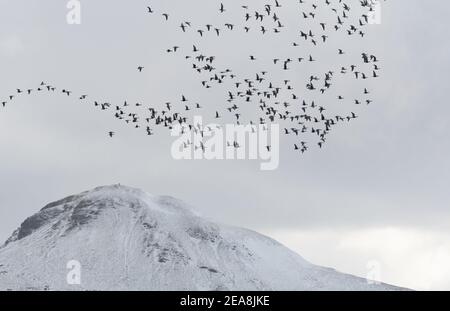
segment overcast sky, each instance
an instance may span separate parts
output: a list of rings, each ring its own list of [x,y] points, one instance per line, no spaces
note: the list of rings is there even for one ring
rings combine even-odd
[[[116,122],[110,114],[101,112],[72,98],[44,95],[24,97],[0,112],[0,240],[5,240],[22,221],[51,201],[101,185],[120,183],[140,188],[154,194],[169,194],[194,205],[202,214],[219,222],[246,227],[276,238],[314,263],[333,267],[341,271],[366,276],[369,262],[380,263],[383,281],[416,289],[450,289],[450,193],[448,189],[450,175],[449,104],[446,94],[450,67],[447,13],[450,9],[449,1],[394,0],[383,3],[381,24],[369,26],[367,39],[329,43],[334,54],[338,46],[350,51],[366,50],[378,55],[383,77],[370,85],[374,104],[361,110],[359,118],[348,126],[335,127],[324,150],[313,149],[302,158],[292,151],[292,144],[283,144],[278,170],[262,172],[256,161],[174,161],[170,153],[172,139],[164,131],[152,138]],[[216,105],[223,105],[224,90],[203,91],[184,57],[169,56],[164,50],[175,45],[190,46],[193,37],[182,36],[176,24],[164,24],[161,19],[146,14],[146,5],[171,13],[176,18],[207,23],[211,18],[206,12],[216,12],[220,1],[201,0],[191,1],[82,1],[82,25],[68,25],[66,21],[66,0],[0,0],[0,100],[19,89],[33,88],[42,81],[105,101],[120,102],[126,100],[154,105],[178,100],[183,93],[215,111]],[[241,59],[251,54],[263,59],[284,52],[267,39],[231,37],[220,40],[206,40],[202,46],[220,59],[225,66],[238,67],[243,74],[250,69]],[[294,21],[299,11],[289,10],[283,14],[287,20]],[[350,93],[356,85],[348,83],[340,86]],[[109,130],[118,132],[114,140],[106,137]],[[136,73],[138,64],[146,67],[142,74]],[[317,64],[323,71],[329,64]]]

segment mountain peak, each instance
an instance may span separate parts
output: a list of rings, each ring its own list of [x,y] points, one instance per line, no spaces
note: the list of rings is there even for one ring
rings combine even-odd
[[[370,285],[363,279],[339,273],[331,269],[315,266],[274,240],[249,230],[216,224],[201,217],[183,202],[169,196],[153,196],[141,190],[121,185],[99,187],[49,204],[37,213],[24,221],[0,250],[0,289],[28,289],[31,283],[33,289],[70,290],[266,290],[350,289],[355,290],[396,289],[387,285]],[[82,284],[75,286],[66,283],[67,263],[73,260],[79,261],[83,272]]]
[[[63,223],[65,228],[65,233],[87,224],[92,220],[97,218],[106,209],[128,209],[138,210],[143,208],[168,213],[172,213],[197,215],[194,209],[181,201],[169,196],[153,196],[139,189],[117,184],[113,185],[96,187],[92,190],[86,191],[76,195],[72,195],[60,200],[51,203],[47,205],[34,215],[26,219],[21,225],[6,242],[5,245],[22,239],[52,222],[54,228],[61,227]]]

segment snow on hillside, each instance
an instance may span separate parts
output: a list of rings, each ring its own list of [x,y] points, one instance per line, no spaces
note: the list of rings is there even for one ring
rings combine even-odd
[[[170,197],[152,196],[140,190],[117,185],[94,189],[50,204],[36,214],[25,220],[0,249],[0,290],[394,290],[399,289],[388,285],[371,285],[364,279],[340,273],[334,270],[313,265],[276,241],[252,231],[213,223],[203,218],[183,202]],[[70,285],[67,281],[67,262],[77,260],[81,265],[81,285]]]

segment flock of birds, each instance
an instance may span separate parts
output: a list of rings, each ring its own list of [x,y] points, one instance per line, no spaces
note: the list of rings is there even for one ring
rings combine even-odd
[[[208,89],[219,87],[227,89],[222,98],[224,106],[211,108],[190,100],[183,94],[177,102],[167,102],[158,107],[151,107],[141,103],[121,102],[120,104],[91,99],[87,94],[77,94],[66,88],[58,88],[50,83],[42,81],[36,88],[19,89],[0,102],[0,107],[6,107],[20,96],[29,96],[40,92],[61,93],[65,96],[75,98],[84,103],[91,103],[101,111],[111,111],[115,118],[136,128],[145,130],[146,135],[154,135],[157,128],[171,129],[176,125],[181,125],[182,129],[192,131],[203,136],[212,128],[203,128],[198,124],[192,124],[192,116],[208,111],[216,121],[226,117],[236,124],[249,124],[253,127],[263,126],[266,130],[271,123],[280,124],[286,136],[292,137],[294,150],[304,154],[310,147],[311,141],[322,149],[328,136],[335,125],[349,122],[359,117],[352,109],[345,113],[331,113],[335,108],[329,107],[332,103],[327,99],[327,105],[320,103],[320,96],[328,94],[340,77],[348,77],[359,82],[377,78],[381,75],[377,56],[364,51],[353,63],[340,64],[321,73],[310,72],[303,86],[291,81],[287,76],[291,71],[295,74],[306,64],[313,65],[321,62],[314,52],[319,46],[325,46],[333,35],[340,34],[357,39],[366,36],[365,26],[369,25],[369,14],[374,10],[375,0],[363,0],[355,1],[360,7],[355,9],[345,0],[296,0],[299,7],[298,19],[306,23],[308,28],[295,30],[296,35],[288,44],[285,49],[293,52],[291,57],[273,57],[268,61],[271,67],[265,70],[248,73],[244,77],[229,67],[221,67],[217,57],[200,48],[203,39],[213,36],[220,40],[225,32],[248,35],[275,36],[289,29],[282,17],[284,5],[281,0],[265,0],[272,3],[260,2],[257,7],[242,5],[218,3],[216,14],[226,18],[228,13],[233,10],[241,10],[240,19],[230,21],[222,25],[214,24],[198,25],[191,21],[172,21],[171,14],[158,10],[151,5],[146,6],[146,14],[153,18],[160,18],[162,23],[176,27],[175,30],[196,39],[188,46],[175,46],[165,49],[166,53],[179,55],[188,62],[203,88]],[[368,105],[372,103],[368,86],[362,86],[358,98],[348,99],[336,89],[337,95],[333,102],[341,103],[346,102],[356,105]],[[320,19],[319,9],[328,10],[334,17],[326,22]],[[184,147],[206,148],[202,142],[197,146],[189,139],[184,142]],[[244,56],[251,65],[260,59],[257,55]],[[226,145],[236,148],[240,148],[240,141],[229,141]],[[339,48],[335,53],[338,58],[347,54],[344,48]],[[138,75],[146,70],[146,65],[136,65]],[[286,73],[286,78],[280,80],[273,77],[279,72]],[[360,9],[362,14],[355,17],[351,13]],[[107,135],[112,138],[116,133],[110,130]],[[312,96],[315,100],[306,100]],[[318,67],[312,66],[316,72]],[[251,113],[245,113],[250,109]]]

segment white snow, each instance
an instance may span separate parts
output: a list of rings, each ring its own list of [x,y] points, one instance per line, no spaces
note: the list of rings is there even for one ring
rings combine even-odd
[[[334,270],[313,265],[276,241],[252,231],[217,224],[203,218],[192,208],[180,201],[170,197],[153,196],[140,190],[118,185],[99,188],[70,197],[49,205],[25,221],[0,250],[0,290],[305,290],[396,290],[400,289],[385,284],[371,285],[364,279],[340,273]],[[71,259],[81,263],[81,285],[69,285],[65,279],[69,271],[66,266]]]

